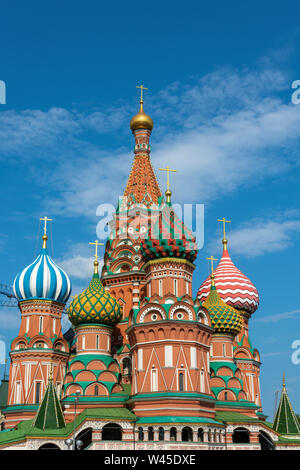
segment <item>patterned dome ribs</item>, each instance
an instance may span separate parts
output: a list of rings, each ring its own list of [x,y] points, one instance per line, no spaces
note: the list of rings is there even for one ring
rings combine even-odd
[[[210,315],[213,328],[216,333],[220,333],[237,335],[241,331],[242,327],[242,320],[239,312],[232,307],[223,302],[219,296],[216,287],[213,285],[211,285],[211,289],[207,298],[203,305],[206,309]]]
[[[183,258],[191,262],[194,262],[197,256],[197,252],[198,250],[195,238],[192,233],[177,216],[172,208],[165,204],[164,204],[155,219],[152,223],[152,228],[148,231],[147,236],[142,242],[141,250],[144,260],[147,261],[154,259],[166,257]]]
[[[215,279],[215,285],[219,295],[225,303],[239,310],[242,310],[250,314],[251,314],[257,310],[259,303],[259,295],[257,289],[249,279],[235,266],[230,257],[227,249],[224,249],[222,257],[214,273]],[[205,302],[210,292],[210,277],[208,277],[199,288],[197,296],[201,302]]]
[[[71,293],[71,283],[69,278],[65,272],[56,264],[48,254],[46,247],[43,247],[40,253],[33,263],[27,267],[16,276],[13,287],[16,296],[19,301],[31,299],[41,299],[54,300],[59,302],[66,303]]]
[[[101,324],[110,326],[114,326],[121,318],[121,312],[119,304],[116,299],[105,290],[101,282],[98,274],[94,274],[92,279],[88,288],[75,298],[69,306],[68,313],[69,318],[72,324],[76,326],[89,323],[96,324]]]

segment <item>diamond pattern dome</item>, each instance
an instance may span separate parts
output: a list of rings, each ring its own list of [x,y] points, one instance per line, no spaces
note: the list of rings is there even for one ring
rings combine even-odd
[[[72,301],[68,309],[68,315],[72,324],[76,326],[81,324],[92,323],[102,324],[112,326],[116,324],[121,318],[121,313],[120,306],[116,299],[105,290],[102,284],[98,272],[93,277],[88,288],[85,290]]]
[[[212,283],[209,295],[203,305],[206,308],[210,315],[213,328],[216,333],[228,333],[236,335],[241,331],[242,327],[242,320],[239,312],[232,307],[224,303],[219,296],[214,283]]]

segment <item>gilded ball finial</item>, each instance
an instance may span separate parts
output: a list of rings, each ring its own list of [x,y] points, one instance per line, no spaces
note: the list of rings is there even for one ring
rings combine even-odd
[[[47,244],[48,236],[45,234],[42,236],[43,244],[42,248],[45,249],[47,248]]]
[[[148,90],[143,85],[139,86],[136,87],[141,89],[140,105],[140,109],[138,113],[131,119],[130,123],[130,127],[133,133],[135,130],[142,129],[146,129],[152,131],[153,127],[153,121],[150,116],[149,116],[144,112],[143,107],[143,90]]]

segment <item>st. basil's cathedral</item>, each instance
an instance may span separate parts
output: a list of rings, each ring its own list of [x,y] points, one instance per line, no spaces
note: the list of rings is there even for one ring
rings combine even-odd
[[[195,299],[192,293],[193,273],[198,252],[197,240],[172,208],[170,188],[162,195],[150,158],[150,138],[154,121],[143,111],[143,98],[141,94],[140,111],[132,118],[130,125],[135,141],[133,164],[123,196],[118,203],[105,248],[102,272],[99,273],[98,240],[95,244],[94,274],[87,288],[68,304],[67,311],[72,328],[63,335],[61,322],[71,291],[71,282],[67,274],[48,256],[46,218],[41,251],[37,258],[17,275],[14,282],[14,289],[21,315],[19,335],[11,342],[8,394],[5,406],[1,411],[3,416],[0,449],[154,450],[221,450],[300,449],[300,427],[286,391],[285,381],[274,422],[269,422],[262,409],[260,382],[260,354],[250,341],[249,324],[259,305],[259,295],[255,286],[235,265],[231,259],[225,232],[226,218],[222,219],[224,225],[223,256],[215,270],[211,256],[212,272],[199,288]]]

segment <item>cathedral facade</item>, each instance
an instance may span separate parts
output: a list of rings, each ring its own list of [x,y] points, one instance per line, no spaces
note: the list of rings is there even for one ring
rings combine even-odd
[[[170,188],[162,195],[150,159],[150,138],[154,121],[144,112],[142,96],[139,110],[130,123],[135,142],[133,164],[123,196],[119,201],[106,244],[102,272],[99,273],[98,244],[97,240],[93,276],[88,287],[68,304],[67,311],[72,327],[66,334],[62,334],[61,319],[71,292],[71,283],[67,274],[52,260],[47,251],[46,217],[42,248],[38,257],[15,277],[14,288],[21,314],[19,335],[12,342],[7,406],[3,411],[4,419],[3,430],[0,434],[0,448],[9,449],[91,449],[146,450],[269,449],[300,448],[300,432],[291,404],[288,419],[294,423],[291,428],[284,427],[285,415],[280,413],[281,426],[268,422],[262,408],[260,384],[260,354],[250,341],[249,330],[251,318],[259,306],[259,295],[253,283],[234,265],[229,253],[224,220],[223,255],[216,268],[211,274],[201,285],[195,299],[192,293],[193,274],[198,253],[197,240],[172,208]]]

